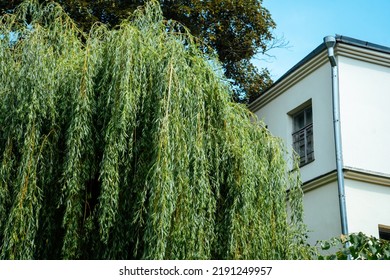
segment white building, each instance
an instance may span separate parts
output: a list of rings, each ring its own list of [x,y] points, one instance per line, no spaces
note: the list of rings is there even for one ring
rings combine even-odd
[[[285,74],[268,90],[258,98],[249,104],[249,109],[265,122],[271,133],[283,139],[288,147],[300,154],[301,175],[303,181],[305,221],[310,231],[309,240],[313,243],[318,240],[328,239],[344,233],[362,232],[366,234],[389,239],[390,229],[390,48],[342,36],[329,37],[323,43]]]

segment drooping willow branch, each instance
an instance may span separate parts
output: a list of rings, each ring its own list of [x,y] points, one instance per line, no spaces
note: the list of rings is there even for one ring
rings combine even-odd
[[[201,54],[195,39],[188,33],[177,33],[176,23],[164,21],[157,2],[153,1],[136,11],[128,20],[112,30],[97,23],[88,35],[82,33],[57,4],[52,3],[42,6],[33,1],[26,1],[15,12],[2,18],[0,28],[0,157],[0,258],[6,259],[291,259],[308,257],[302,214],[302,196],[298,173],[288,171],[283,147],[244,107],[230,101],[230,91],[214,68],[216,60]],[[9,37],[12,32],[17,32],[19,40],[11,45]]]

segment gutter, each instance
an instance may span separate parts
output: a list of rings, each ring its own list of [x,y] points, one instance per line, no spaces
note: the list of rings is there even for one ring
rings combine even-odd
[[[341,140],[340,110],[339,98],[338,69],[337,61],[334,54],[334,47],[336,43],[336,38],[332,36],[328,36],[324,38],[325,47],[327,47],[328,55],[332,70],[332,95],[333,117],[334,138],[335,144],[336,160],[336,164],[338,187],[339,202],[341,225],[342,235],[348,235],[348,225],[346,209],[345,190],[344,179],[343,162],[343,158]]]

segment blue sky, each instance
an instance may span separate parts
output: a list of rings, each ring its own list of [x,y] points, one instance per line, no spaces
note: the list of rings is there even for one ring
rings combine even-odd
[[[263,0],[264,7],[268,9],[277,25],[273,33],[278,37],[283,37],[288,43],[288,48],[273,49],[268,53],[273,57],[256,59],[254,63],[260,67],[266,67],[270,70],[272,78],[275,80],[282,75],[319,45],[321,44],[324,36],[339,34],[374,43],[390,47],[390,0]]]

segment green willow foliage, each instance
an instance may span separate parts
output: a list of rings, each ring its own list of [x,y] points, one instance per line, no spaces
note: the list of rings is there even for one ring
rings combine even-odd
[[[164,21],[157,2],[152,2],[135,12],[130,19],[110,32],[102,25],[96,24],[89,35],[83,34],[57,4],[41,6],[34,1],[26,1],[14,13],[1,18],[0,35],[0,123],[0,259],[296,259],[308,257],[302,214],[302,196],[298,173],[288,173],[281,144],[262,127],[243,106],[230,101],[230,93],[208,59],[201,55],[193,37],[177,33],[176,23]],[[19,42],[10,46],[8,35],[11,31],[19,34]]]

